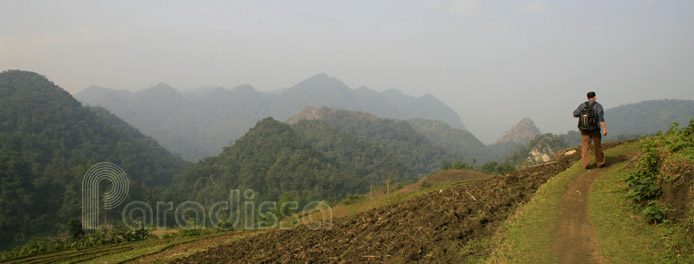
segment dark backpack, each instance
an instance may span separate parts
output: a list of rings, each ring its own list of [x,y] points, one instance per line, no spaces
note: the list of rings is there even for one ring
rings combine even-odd
[[[593,108],[593,105],[588,102],[585,102],[585,104],[580,114],[578,124],[578,129],[583,132],[589,132],[594,131],[598,129],[595,114],[595,112]]]

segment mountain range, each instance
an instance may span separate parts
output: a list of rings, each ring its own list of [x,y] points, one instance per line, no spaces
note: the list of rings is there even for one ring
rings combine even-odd
[[[183,95],[164,83],[140,92],[92,88],[83,93],[103,101],[122,102],[115,105],[136,122],[159,122],[158,133],[142,133],[119,115],[99,106],[83,106],[68,93],[39,74],[21,71],[0,72],[0,214],[0,236],[10,238],[2,241],[0,249],[40,233],[52,234],[68,219],[80,215],[80,180],[88,168],[98,162],[107,161],[121,166],[132,180],[128,199],[149,202],[162,200],[180,203],[186,200],[197,201],[207,206],[228,196],[229,189],[251,189],[257,192],[255,200],[299,201],[303,203],[312,200],[338,201],[349,194],[366,193],[372,185],[417,179],[455,161],[471,163],[473,168],[504,160],[515,165],[540,163],[559,148],[576,145],[569,142],[578,132],[557,136],[548,134],[542,135],[532,120],[523,119],[495,144],[485,145],[459,123],[457,127],[448,122],[417,117],[403,119],[382,117],[367,111],[346,110],[322,106],[301,108],[292,114],[288,109],[308,102],[280,104],[281,99],[291,100],[292,89],[320,91],[316,82],[342,83],[322,74],[307,83],[271,95],[258,92],[248,85],[231,91],[215,88]],[[611,134],[633,135],[667,129],[670,122],[691,119],[694,115],[694,102],[681,100],[656,100],[606,110]],[[212,144],[222,150],[192,165],[157,143],[155,136],[168,138],[181,149],[200,149],[195,141],[186,140],[185,136],[199,130],[197,138],[216,142],[230,133],[239,120],[254,123],[235,140]],[[252,121],[255,116],[285,109],[280,115],[286,123],[267,117]],[[340,86],[344,95],[366,90]],[[400,101],[413,100],[427,105],[427,98],[402,97]],[[263,102],[267,109],[253,110],[256,102]],[[356,104],[333,100],[333,104]],[[233,108],[240,112],[226,112]],[[401,94],[391,91],[383,94]],[[275,110],[270,103],[278,104]]]
[[[94,86],[85,89],[74,96],[84,104],[104,107],[146,134],[151,136],[172,152],[181,154],[184,159],[192,161],[219,154],[223,147],[244,135],[257,121],[269,117],[282,121],[287,120],[306,106],[326,106],[340,109],[369,112],[384,118],[405,119],[418,118],[442,121],[455,128],[466,129],[457,113],[432,95],[427,94],[418,98],[406,95],[397,90],[377,92],[364,87],[352,89],[339,80],[324,74],[318,74],[289,88],[270,94],[257,91],[251,85],[243,85],[230,90],[220,87],[203,89],[190,93],[180,93],[167,84],[161,83],[153,87],[137,92],[117,90]]]

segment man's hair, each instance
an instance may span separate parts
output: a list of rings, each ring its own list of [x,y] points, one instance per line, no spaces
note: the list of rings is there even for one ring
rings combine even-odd
[[[592,91],[587,93],[587,98],[594,98],[596,96],[595,92]]]

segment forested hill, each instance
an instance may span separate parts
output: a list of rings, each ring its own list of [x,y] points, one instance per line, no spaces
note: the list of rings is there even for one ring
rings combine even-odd
[[[99,162],[110,162],[121,166],[127,173],[131,181],[130,199],[139,199],[147,193],[144,188],[169,184],[174,175],[180,173],[187,164],[179,157],[173,155],[150,138],[143,135],[123,121],[102,109],[92,109],[84,107],[68,93],[39,74],[13,70],[0,73],[0,238],[0,247],[5,247],[15,242],[19,242],[33,234],[42,233],[55,234],[59,225],[66,223],[68,219],[81,216],[81,180],[87,169]]]
[[[608,126],[608,132],[612,135],[639,135],[654,134],[661,130],[666,132],[675,121],[681,124],[687,124],[690,119],[694,118],[694,100],[683,100],[665,99],[663,100],[651,100],[633,104],[629,104],[607,109],[605,113],[606,122]]]
[[[333,109],[325,107],[312,108],[307,107],[288,123],[298,123],[303,119],[314,119],[303,121],[316,123],[363,139],[371,143],[385,148],[401,162],[420,176],[425,175],[439,168],[444,160],[462,160],[461,156],[450,155],[442,146],[435,144],[423,135],[418,133],[405,121],[377,117],[368,113]],[[306,114],[310,112],[315,115]]]
[[[168,149],[175,153],[180,153],[186,160],[194,160],[219,154],[224,146],[244,135],[259,120],[270,117],[280,121],[285,121],[300,111],[303,107],[323,105],[348,110],[369,112],[385,118],[405,119],[414,118],[422,118],[443,121],[453,127],[461,129],[465,128],[457,113],[432,95],[413,97],[396,90],[376,92],[365,87],[353,89],[337,79],[324,74],[319,74],[281,91],[274,93],[259,92],[249,85],[243,85],[230,90],[220,87],[204,89],[197,92],[180,93],[173,88],[163,83],[141,91],[134,92],[96,87],[89,87],[74,96],[85,104],[104,107],[146,134],[151,136]]]
[[[298,201],[302,204],[308,201],[336,201],[351,193],[364,193],[368,191],[370,184],[380,184],[390,175],[394,181],[413,176],[405,164],[401,164],[386,150],[356,137],[327,128],[304,123],[291,126],[268,117],[258,123],[245,135],[223,151],[220,155],[204,159],[192,166],[176,180],[177,184],[168,191],[170,199],[176,201],[189,199],[200,202],[207,207],[217,201],[229,199],[229,190],[238,189],[242,191],[249,189],[254,191],[254,199],[258,201]]]

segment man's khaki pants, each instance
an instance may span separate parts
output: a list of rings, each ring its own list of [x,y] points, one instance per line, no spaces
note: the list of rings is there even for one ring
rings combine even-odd
[[[582,146],[582,168],[588,168],[590,161],[590,151],[591,139],[593,143],[593,150],[595,154],[595,159],[598,167],[601,167],[605,165],[605,159],[604,154],[602,150],[601,143],[601,137],[600,130],[596,130],[589,132],[581,132]]]

